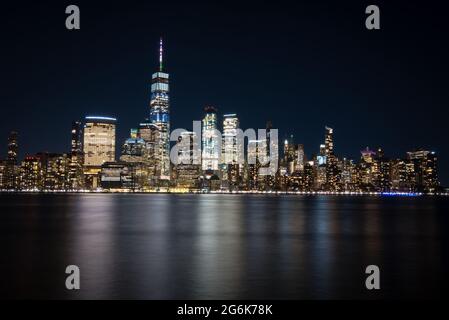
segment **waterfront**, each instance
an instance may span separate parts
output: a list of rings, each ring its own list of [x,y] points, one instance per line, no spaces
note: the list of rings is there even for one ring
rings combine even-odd
[[[154,194],[0,194],[0,241],[2,250],[0,269],[2,276],[1,297],[34,298],[91,299],[95,298],[156,299],[235,299],[434,298],[442,296],[448,268],[448,238],[447,234],[449,201],[448,197],[433,197],[298,195]],[[369,292],[364,287],[365,267],[371,264],[379,265],[381,272],[381,291]],[[65,267],[71,263],[81,268],[81,291],[65,290]]]

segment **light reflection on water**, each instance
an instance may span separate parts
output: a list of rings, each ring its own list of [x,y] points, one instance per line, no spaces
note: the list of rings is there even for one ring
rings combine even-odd
[[[117,194],[31,195],[1,195],[0,236],[2,251],[0,270],[7,280],[0,290],[3,297],[41,298],[214,299],[258,299],[399,298],[437,297],[442,294],[447,267],[447,224],[448,200],[439,198],[396,198],[320,196],[214,195],[131,195]],[[365,267],[370,264],[378,264],[382,271],[381,292],[368,292],[364,289]],[[65,265],[76,264],[81,268],[81,291],[65,291]]]

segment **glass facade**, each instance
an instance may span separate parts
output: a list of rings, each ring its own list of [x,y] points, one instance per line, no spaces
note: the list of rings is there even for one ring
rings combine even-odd
[[[116,120],[112,118],[96,117],[87,117],[85,126],[84,127],[84,142],[83,146],[84,156],[84,165],[87,167],[100,167],[103,163],[108,162],[115,161]]]
[[[217,110],[212,107],[206,107],[205,110],[206,114],[202,121],[202,146],[203,144],[202,153],[202,168],[204,171],[208,170],[217,171],[219,166],[220,150],[220,146],[221,142],[217,130]]]

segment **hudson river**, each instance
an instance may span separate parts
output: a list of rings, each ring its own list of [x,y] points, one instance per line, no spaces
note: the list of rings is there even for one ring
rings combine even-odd
[[[321,299],[437,298],[442,296],[448,279],[449,230],[449,198],[427,197],[368,196],[230,195],[207,194],[201,195],[149,194],[0,194],[0,294],[1,298],[118,299]],[[65,288],[65,267],[76,264],[80,269],[81,289],[70,291]],[[376,264],[380,269],[380,290],[365,289],[365,267]]]

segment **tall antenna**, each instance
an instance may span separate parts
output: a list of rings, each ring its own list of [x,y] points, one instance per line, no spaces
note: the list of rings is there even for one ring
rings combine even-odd
[[[159,67],[161,73],[163,69],[163,41],[161,36],[160,41],[159,58]]]

